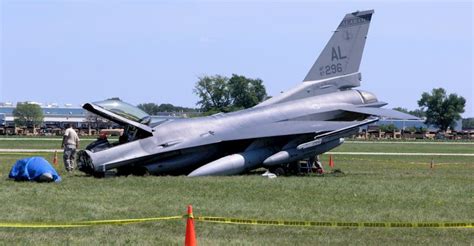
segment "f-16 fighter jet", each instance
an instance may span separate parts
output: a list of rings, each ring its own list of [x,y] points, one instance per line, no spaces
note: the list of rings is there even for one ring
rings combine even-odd
[[[150,120],[150,116],[136,107],[120,101],[110,100],[84,104],[83,108],[91,112],[114,122],[124,127],[124,132],[118,143],[111,143],[103,139],[91,144],[87,149],[78,153],[79,170],[99,177],[111,169],[116,169],[119,174],[187,175],[191,177],[240,174],[262,167],[272,169],[290,166],[299,161],[313,158],[342,144],[345,138],[357,133],[360,127],[377,121],[379,116],[401,119],[417,119],[416,117],[392,110],[380,108],[387,103],[380,102],[374,94],[352,88],[360,86],[361,76],[359,68],[370,23],[374,10],[348,13],[341,22],[318,58],[302,82],[294,88],[259,104],[252,108],[230,113],[221,113],[206,117],[183,119],[173,119],[155,123]]]

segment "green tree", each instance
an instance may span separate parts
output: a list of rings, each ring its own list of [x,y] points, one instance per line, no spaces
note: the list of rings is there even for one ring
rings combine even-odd
[[[194,108],[191,108],[179,106],[176,106],[172,104],[167,103],[163,103],[158,106],[158,112],[196,112],[198,111]]]
[[[159,112],[177,112],[184,111],[183,108],[184,107],[177,107],[171,104],[167,103],[163,103],[158,106]]]
[[[412,111],[409,111],[409,114],[413,115],[420,118],[425,117],[426,117],[426,113],[421,109],[416,109]]]
[[[143,103],[136,106],[147,113],[151,115],[156,115],[161,112],[196,112],[198,111],[194,108],[190,108],[178,106],[174,106],[173,104],[165,103],[158,105],[154,103]]]
[[[16,107],[13,111],[14,121],[16,125],[23,126],[31,126],[35,128],[41,124],[43,123],[44,116],[43,115],[43,111],[39,105],[35,104],[30,104],[26,102],[24,103],[18,103]]]
[[[198,95],[201,100],[196,103],[199,105],[203,111],[210,111],[229,112],[230,110],[232,100],[231,99],[230,92],[228,86],[228,78],[220,75],[213,76],[207,76],[199,77],[199,79],[195,86],[194,93]]]
[[[136,106],[145,112],[150,115],[156,115],[159,111],[160,113],[160,109],[158,105],[154,103],[145,103],[141,104],[138,104],[140,105]]]
[[[265,88],[261,79],[252,79],[237,75],[233,74],[228,83],[229,87],[230,94],[232,98],[234,108],[248,108],[252,107],[256,105],[265,99],[267,95]]]
[[[194,92],[202,99],[197,103],[204,112],[229,112],[244,108],[249,108],[254,106],[265,99],[266,99],[267,95],[262,79],[251,79],[239,75],[233,74],[230,79],[220,75],[200,77],[195,87]]]
[[[474,129],[474,118],[464,118],[466,119],[462,119],[462,129],[465,130],[470,129]]]
[[[445,89],[441,88],[434,88],[430,94],[426,92],[423,93],[421,98],[418,102],[418,104],[426,114],[426,119],[425,124],[429,124],[437,126],[440,130],[446,131],[449,127],[453,128],[456,120],[462,119],[460,113],[463,113],[466,101],[463,97],[455,94],[451,94],[447,95]]]
[[[382,124],[384,125],[380,125],[379,128],[381,131],[386,132],[391,132],[396,131],[399,129],[393,124]]]

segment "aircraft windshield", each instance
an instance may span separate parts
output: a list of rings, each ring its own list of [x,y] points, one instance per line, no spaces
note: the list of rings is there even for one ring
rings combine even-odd
[[[149,123],[151,118],[149,115],[140,109],[134,106],[119,100],[106,100],[104,101],[95,102],[92,104],[94,104],[123,117],[128,119],[145,125]]]

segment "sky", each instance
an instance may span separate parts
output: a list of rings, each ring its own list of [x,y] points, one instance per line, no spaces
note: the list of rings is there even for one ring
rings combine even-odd
[[[473,1],[467,1],[225,1],[77,0],[64,1],[56,0],[0,0],[0,102],[12,102],[33,101],[45,103],[72,104],[79,107],[83,103],[117,97],[133,104],[152,102],[194,107],[199,98],[192,92],[199,76],[220,74],[229,77],[233,74],[262,79],[269,95],[274,95],[300,84],[345,14],[359,10],[374,9],[375,13],[372,19],[361,65],[362,81],[360,89],[375,93],[380,101],[388,102],[388,108],[401,107],[415,110],[422,93],[440,87],[467,99],[465,117],[474,117],[473,46]]]

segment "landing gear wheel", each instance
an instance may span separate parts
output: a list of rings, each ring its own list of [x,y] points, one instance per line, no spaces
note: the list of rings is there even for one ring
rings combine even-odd
[[[279,167],[275,169],[271,172],[278,176],[284,176],[286,173],[284,168],[283,167]]]
[[[278,176],[283,176],[288,174],[288,168],[287,170],[286,166],[275,166],[270,168],[269,167],[268,171]]]
[[[297,160],[296,162],[290,163],[288,169],[289,167],[289,172],[292,174],[296,175],[300,175],[301,173],[301,165]]]
[[[119,176],[127,176],[132,174],[133,173],[133,169],[130,167],[126,166],[122,166],[122,167],[117,168],[117,172],[116,175]]]
[[[142,167],[138,167],[136,168],[132,171],[132,175],[137,176],[149,176],[150,174],[146,168]]]
[[[96,172],[92,173],[93,177],[98,178],[104,178],[105,177],[105,173],[103,172]]]

